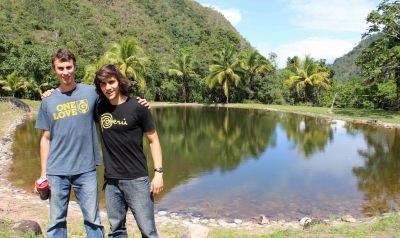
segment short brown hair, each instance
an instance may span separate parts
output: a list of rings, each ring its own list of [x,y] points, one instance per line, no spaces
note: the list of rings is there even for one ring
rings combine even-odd
[[[118,82],[119,84],[119,90],[122,95],[127,96],[128,96],[129,82],[122,74],[118,68],[115,65],[111,64],[108,64],[104,65],[97,71],[95,76],[94,83],[96,87],[96,91],[99,95],[104,97],[104,95],[99,84],[103,81],[109,78],[114,76]]]
[[[72,60],[74,65],[76,65],[76,59],[73,53],[68,49],[58,49],[56,53],[51,57],[52,66],[54,67],[54,64],[55,60],[58,60],[62,62],[66,62]]]

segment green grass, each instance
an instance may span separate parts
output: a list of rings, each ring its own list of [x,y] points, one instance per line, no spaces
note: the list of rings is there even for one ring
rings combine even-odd
[[[371,120],[376,119],[384,122],[400,124],[400,113],[398,112],[387,111],[376,109],[369,109],[371,110],[363,109],[334,109],[333,111],[334,115],[337,115],[350,118],[362,119]]]
[[[272,234],[271,237],[300,238],[313,237],[351,237],[355,238],[376,237],[398,237],[399,227],[399,216],[396,217],[397,222],[390,218],[385,219],[381,220],[374,224],[356,224],[358,225],[350,224],[346,224],[339,226],[335,227],[324,225],[320,225],[313,227],[309,230],[300,231],[290,230],[283,232],[282,231]],[[375,228],[379,227],[379,229]],[[391,221],[388,220],[391,219]]]
[[[4,136],[10,125],[14,121],[25,113],[21,110],[16,109],[16,108],[11,106],[9,103],[1,102],[0,103],[0,138],[2,138]]]
[[[68,237],[77,238],[86,237],[86,233],[82,219],[79,215],[79,219],[73,219],[70,214],[68,218],[67,216]],[[157,225],[157,229],[160,237],[173,238],[177,237],[181,237],[185,229],[182,225],[178,225],[164,226]],[[128,238],[134,238],[141,237],[140,231],[133,219],[132,215],[129,211],[127,214],[126,229],[127,227]],[[101,216],[101,223],[103,224],[106,237],[109,231],[109,223],[106,216]],[[77,212],[80,213],[80,211]]]
[[[0,139],[4,136],[10,125],[13,122],[18,118],[25,114],[25,112],[15,107],[8,103],[4,102],[0,102]],[[38,109],[40,105],[40,101],[29,100],[23,99],[22,101],[28,104],[34,114],[37,113]]]
[[[22,99],[23,102],[27,104],[32,108],[32,107],[34,108],[38,108],[40,105],[41,101],[39,100],[40,101],[27,99]]]
[[[387,111],[380,109],[358,109],[348,108],[344,109],[340,108],[334,108],[332,113],[328,112],[329,108],[325,107],[299,106],[301,105],[292,106],[294,105],[283,105],[261,104],[249,103],[251,104],[229,104],[226,106],[233,108],[263,109],[266,110],[274,110],[309,114],[327,116],[333,118],[343,119],[358,120],[377,120],[388,123],[400,124],[400,113],[396,111]],[[157,107],[157,104],[154,106]]]
[[[363,238],[370,237],[383,238],[381,237],[390,238],[396,238],[400,237],[400,213],[397,213],[385,218],[380,217],[373,222],[368,224],[366,223],[348,223],[337,226],[332,226],[320,224],[321,225],[316,225],[307,230],[297,229],[291,229],[285,230],[279,229],[267,232],[266,230],[265,232],[258,230],[249,231],[230,228],[222,228],[220,227],[212,229],[209,237],[228,238],[313,238],[317,237],[336,238],[342,237]]]

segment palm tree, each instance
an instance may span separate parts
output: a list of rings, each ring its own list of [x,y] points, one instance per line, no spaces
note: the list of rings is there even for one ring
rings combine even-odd
[[[222,85],[224,93],[226,97],[226,103],[229,103],[229,87],[232,81],[235,85],[237,87],[241,79],[239,75],[242,72],[240,67],[240,63],[237,59],[237,54],[233,47],[227,47],[216,54],[209,68],[209,74],[206,78],[206,82],[207,82],[210,88],[213,88],[217,82]]]
[[[321,88],[326,89],[330,89],[330,73],[324,62],[325,61],[314,61],[308,54],[303,61],[297,56],[288,59],[287,68],[290,72],[288,77],[287,82],[297,93],[305,101],[314,97],[314,93],[316,94],[316,98],[318,101],[318,93],[317,89]]]
[[[146,66],[148,59],[144,56],[143,49],[139,47],[137,41],[131,38],[127,39],[123,39],[119,44],[114,44],[104,55],[102,61],[109,63],[118,65],[123,75],[130,79],[136,80],[140,88],[140,89],[144,90],[146,86],[146,82],[142,73],[146,70]]]
[[[93,63],[95,64],[89,64],[84,67],[84,75],[81,82],[85,84],[93,84],[95,75],[97,70],[98,70],[97,63]]]
[[[41,89],[40,89],[42,85],[44,85],[45,84],[40,85],[35,81],[34,77],[30,77],[25,81],[23,81],[21,87],[26,93],[30,91],[31,92],[34,99],[38,99],[37,98],[36,96],[40,96],[41,94]]]
[[[108,61],[105,57],[101,57],[98,61],[93,64],[89,64],[85,66],[84,71],[84,75],[82,81],[82,83],[87,84],[93,84],[96,72],[104,65],[108,63]]]
[[[14,71],[13,73],[8,75],[5,80],[0,80],[0,84],[3,85],[2,88],[4,90],[12,93],[13,98],[14,97],[16,92],[24,87],[24,79],[16,74]]]
[[[250,86],[250,90],[253,94],[256,90],[255,87],[256,82],[254,82],[255,77],[261,75],[265,75],[274,71],[275,70],[269,60],[268,60],[258,52],[255,50],[243,54],[240,58],[241,62],[241,67],[243,68],[244,72],[244,77],[246,78],[247,84],[248,82]]]
[[[188,101],[189,95],[189,84],[190,80],[197,76],[192,67],[192,56],[190,53],[182,51],[183,52],[180,52],[178,57],[177,62],[172,62],[172,68],[168,70],[169,75],[172,76],[176,76],[183,85],[182,90],[185,103]]]

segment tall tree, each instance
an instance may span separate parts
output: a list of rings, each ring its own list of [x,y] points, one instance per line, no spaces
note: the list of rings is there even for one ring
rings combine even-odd
[[[237,87],[241,79],[239,75],[242,71],[240,66],[240,62],[238,59],[236,50],[232,46],[228,46],[221,51],[216,53],[213,60],[211,65],[209,67],[209,75],[205,78],[210,88],[213,88],[217,82],[222,85],[224,93],[226,97],[226,103],[229,103],[229,86],[233,83]]]
[[[257,83],[254,79],[258,76],[264,76],[269,73],[273,72],[275,70],[270,61],[263,56],[255,50],[244,53],[240,57],[240,63],[243,70],[243,77],[246,82],[249,86],[250,94],[250,99],[254,99]]]
[[[377,34],[379,35],[378,39],[373,42],[363,50],[356,63],[362,68],[362,74],[370,84],[374,83],[385,82],[392,80],[396,82],[396,92],[397,98],[396,107],[400,108],[400,19],[400,0],[393,1],[385,0],[378,6],[377,10],[373,10],[367,17],[367,21],[369,24],[368,30],[363,37],[368,37]]]
[[[302,100],[305,102],[311,101],[312,102],[318,102],[318,89],[322,88],[325,89],[330,89],[330,71],[326,66],[324,60],[314,61],[308,54],[303,61],[298,57],[289,58],[287,64],[287,68],[289,71],[287,82],[294,90],[300,98]]]
[[[143,73],[146,69],[146,65],[148,60],[144,55],[143,49],[138,45],[137,41],[131,38],[124,39],[118,44],[114,44],[104,55],[102,60],[109,63],[118,65],[121,71],[127,78],[131,79],[136,80],[138,84],[140,89],[144,90],[146,86],[146,82],[144,78]]]
[[[181,51],[178,57],[176,62],[172,62],[172,66],[168,71],[169,76],[173,76],[177,77],[182,85],[182,91],[185,104],[188,101],[190,92],[189,89],[189,83],[195,76],[196,78],[196,74],[193,69],[192,62],[192,54],[189,52]]]

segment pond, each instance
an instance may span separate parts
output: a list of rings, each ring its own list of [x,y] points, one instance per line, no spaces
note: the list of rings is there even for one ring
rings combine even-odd
[[[297,219],[307,215],[321,218],[350,214],[360,217],[398,209],[400,204],[400,131],[396,129],[389,129],[361,124],[353,124],[338,120],[331,120],[294,114],[255,110],[206,107],[170,107],[152,109],[162,147],[164,160],[164,179],[165,191],[156,198],[156,209],[182,213],[189,213],[206,217],[249,218],[264,214],[271,219]],[[14,161],[10,179],[31,192],[34,180],[39,176],[39,145],[40,131],[34,129],[34,121],[29,121],[17,128],[14,137]],[[102,168],[99,168],[99,177],[102,182]],[[147,142],[146,143],[146,155],[150,158]]]

